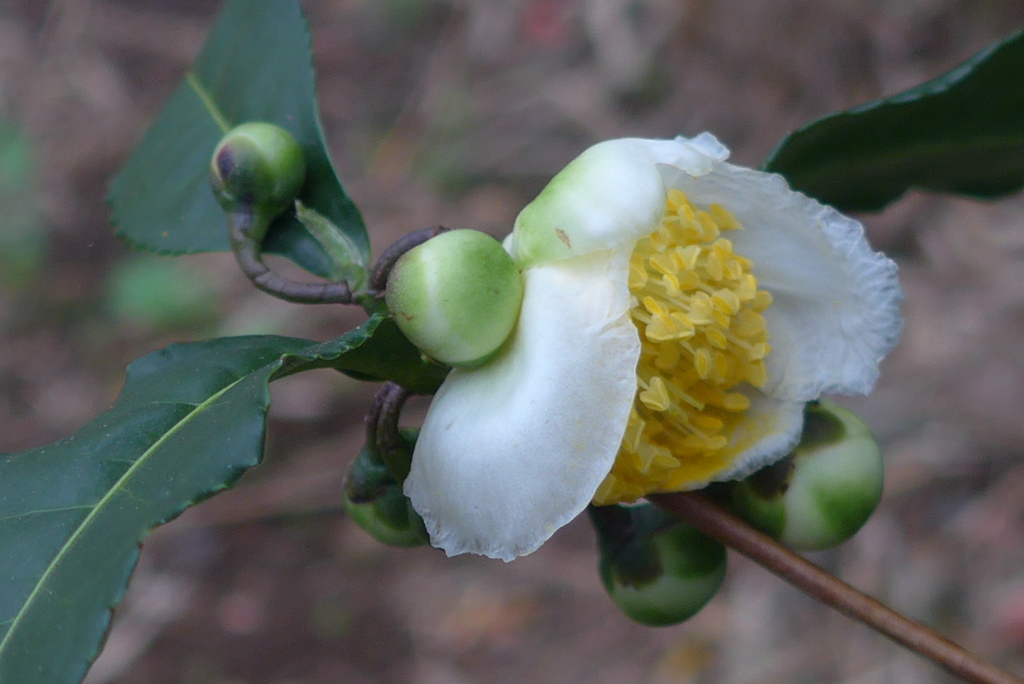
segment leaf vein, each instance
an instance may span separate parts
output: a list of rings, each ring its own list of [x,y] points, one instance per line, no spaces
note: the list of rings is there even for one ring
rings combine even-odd
[[[217,124],[225,134],[232,128],[228,119],[220,109],[210,92],[194,72],[189,71],[185,78],[186,81],[202,101],[208,112]]]
[[[144,451],[130,468],[119,478],[105,495],[94,505],[93,509],[78,526],[48,566],[19,610],[10,622],[10,626],[0,643],[0,660],[11,642],[12,635],[16,633],[17,627],[39,595],[50,576],[70,550],[77,542],[95,518],[97,514],[122,488],[126,489],[125,484],[158,449],[207,407],[213,405],[217,400],[251,374],[247,374],[221,389],[180,420]]]
[[[0,523],[35,515],[64,512],[75,510],[84,510],[93,508],[95,504],[84,504],[80,505],[45,509],[39,509],[22,513],[0,517]]]

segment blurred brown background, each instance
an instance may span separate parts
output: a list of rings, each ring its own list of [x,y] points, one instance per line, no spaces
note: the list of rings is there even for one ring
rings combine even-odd
[[[622,684],[843,682],[861,684],[951,681],[931,665],[825,608],[735,555],[722,593],[694,620],[672,629],[643,629],[619,615],[599,585],[591,531],[578,520],[535,554],[508,565],[479,558],[446,559],[433,549],[393,550],[374,543],[337,510],[340,481],[361,440],[361,415],[374,388],[322,371],[276,385],[267,461],[235,490],[194,509],[150,538],[104,654],[90,674],[89,684],[548,683]],[[711,130],[733,150],[733,161],[755,166],[788,130],[814,117],[916,84],[949,68],[1024,23],[1024,2],[1004,0],[304,0],[313,31],[323,119],[339,172],[365,216],[377,251],[405,232],[436,223],[506,234],[516,213],[557,169],[595,140],[622,135],[661,137]],[[0,0],[0,451],[21,450],[68,434],[110,405],[129,361],[170,341],[244,332],[273,332],[327,339],[360,321],[354,311],[282,304],[249,288],[226,254],[159,260],[132,253],[112,236],[104,203],[105,185],[196,55],[221,3],[210,0]],[[888,463],[887,494],[878,513],[854,541],[814,558],[850,582],[1010,669],[1024,673],[1024,345],[1024,198],[987,203],[912,194],[881,216],[864,216],[872,243],[901,261],[907,328],[872,397],[845,402],[862,412],[883,442]]]

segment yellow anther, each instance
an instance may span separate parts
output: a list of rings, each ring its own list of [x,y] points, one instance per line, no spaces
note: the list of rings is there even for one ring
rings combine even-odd
[[[735,258],[730,258],[724,262],[725,277],[731,280],[737,280],[741,278],[744,273],[742,265]]]
[[[741,301],[746,302],[755,298],[757,291],[757,283],[756,279],[752,274],[746,273],[740,277],[738,286],[736,290],[737,295]],[[740,262],[733,260],[738,264]]]
[[[734,291],[726,289],[719,289],[712,297],[712,301],[716,309],[725,313],[732,317],[739,311],[741,303],[739,297]]]
[[[653,342],[662,342],[674,339],[677,337],[676,331],[672,325],[670,319],[665,316],[655,316],[645,328],[644,332],[647,339]]]
[[[638,396],[640,401],[648,408],[655,411],[664,411],[670,406],[670,401],[664,380],[660,376],[656,376],[651,379],[647,389],[641,391]]]
[[[728,341],[725,335],[721,330],[714,328],[710,328],[705,331],[706,340],[715,348],[723,350],[728,348]]]
[[[654,458],[653,464],[662,468],[671,469],[678,467],[680,465],[680,461],[673,457],[667,449],[659,449]]]
[[[739,393],[731,393],[726,395],[722,402],[722,408],[728,411],[735,412],[744,411],[748,409],[750,405],[750,401],[748,397]]]
[[[739,336],[745,338],[749,338],[766,331],[766,324],[764,318],[758,312],[748,309],[739,312],[737,316],[733,319],[732,330]]]
[[[692,420],[693,424],[697,427],[710,432],[719,432],[724,426],[724,421],[713,416],[707,415],[697,415]]]
[[[630,260],[629,279],[632,318],[641,332],[641,356],[637,366],[638,391],[616,462],[595,496],[595,504],[631,501],[653,492],[677,490],[705,481],[734,461],[737,447],[730,446],[730,437],[750,406],[749,387],[763,387],[767,381],[764,357],[771,352],[763,313],[771,304],[771,295],[759,289],[750,260],[734,253],[732,242],[720,233],[744,228],[733,214],[719,204],[697,209],[679,190],[669,190],[664,222],[648,237],[638,241]]]
[[[714,322],[723,329],[727,329],[731,323],[731,317],[727,314],[717,309],[715,309],[712,314]]]
[[[761,360],[767,355],[770,350],[768,343],[759,343],[751,346],[747,353],[747,361],[756,361]]]
[[[682,292],[687,292],[695,290],[700,287],[702,283],[701,277],[698,272],[692,271],[684,271],[677,274],[679,289]]]
[[[731,359],[731,357],[721,352],[717,352],[713,354],[713,366],[715,377],[721,381],[725,381],[732,376],[735,363]]]
[[[667,314],[659,302],[654,297],[648,296],[643,298],[642,302],[645,309],[651,314],[655,316],[662,316]]]
[[[763,290],[758,290],[752,300],[751,307],[754,311],[760,313],[767,309],[772,304],[772,298],[771,294]]]
[[[732,256],[733,248],[731,241],[725,238],[718,237],[711,246],[713,252],[723,260]]]
[[[701,253],[700,247],[696,245],[688,245],[684,247],[677,247],[673,252],[678,258],[680,262],[680,266],[689,270],[696,269],[697,261]]]
[[[693,322],[687,314],[676,311],[671,313],[669,317],[672,322],[673,326],[677,332],[677,339],[687,339],[691,337],[695,334],[695,326]]]
[[[719,236],[719,228],[709,213],[700,210],[696,215],[700,230],[701,239],[705,242],[711,242]]]
[[[720,230],[733,230],[742,229],[743,227],[733,214],[720,205],[712,203],[709,207],[709,212],[717,224]]]
[[[706,380],[710,374],[711,364],[711,354],[709,349],[705,348],[700,348],[696,350],[693,359],[694,367],[698,375],[702,380]]]
[[[670,254],[655,254],[650,257],[648,262],[653,269],[663,274],[673,274],[677,269]]]
[[[712,280],[719,281],[723,279],[725,274],[722,258],[716,252],[710,252],[707,255],[704,267],[708,275]]]
[[[764,387],[767,381],[766,369],[763,361],[758,361],[748,366],[747,378],[747,382],[755,387],[759,388]]]

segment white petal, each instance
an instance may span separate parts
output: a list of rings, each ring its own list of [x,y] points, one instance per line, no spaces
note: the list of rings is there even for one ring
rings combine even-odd
[[[433,545],[452,555],[471,552],[508,560],[532,551],[584,509],[616,458],[636,390],[635,369],[640,349],[637,331],[629,316],[627,277],[629,248],[615,252],[607,251],[524,270],[525,295],[517,329],[500,354],[481,368],[452,371],[432,402],[416,446],[405,491],[426,523]]]
[[[733,459],[731,467],[716,474],[713,480],[718,481],[742,479],[788,454],[797,445],[801,436],[805,402],[780,400],[753,389],[744,393],[750,398],[751,405],[744,413],[741,421],[730,434],[727,451],[739,451],[738,455]]]
[[[709,133],[690,140],[679,138],[672,140],[618,139],[602,142],[589,148],[557,174],[536,199],[524,208],[516,219],[512,240],[506,244],[517,263],[526,267],[590,253],[597,250],[621,248],[653,232],[663,217],[666,200],[664,184],[656,166],[659,162],[671,164],[695,176],[710,172],[714,164],[726,158],[729,152]]]
[[[826,393],[868,393],[877,379],[879,362],[897,341],[902,326],[898,303],[902,297],[896,275],[896,264],[869,247],[861,224],[791,189],[782,177],[718,162],[711,173],[697,177],[673,167],[661,166],[667,185],[684,191],[692,202],[703,207],[716,202],[735,214],[746,230],[728,233],[737,253],[750,259],[760,287],[772,293],[774,302],[765,313],[772,351],[766,358],[768,382],[765,392],[793,401],[807,401]]]

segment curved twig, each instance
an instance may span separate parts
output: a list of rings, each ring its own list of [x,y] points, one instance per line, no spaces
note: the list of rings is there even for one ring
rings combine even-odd
[[[408,475],[409,467],[407,448],[399,430],[399,417],[405,402],[411,394],[409,390],[389,380],[381,388],[375,396],[366,417],[367,433],[367,441],[372,440],[378,449],[382,460],[397,483],[403,482]]]
[[[253,218],[251,214],[237,212],[228,214],[228,233],[233,253],[241,270],[258,289],[285,301],[304,304],[355,303],[348,282],[305,283],[288,279],[272,270],[262,261],[260,243],[248,235]]]
[[[382,293],[386,287],[388,277],[397,260],[404,254],[417,246],[438,235],[449,231],[450,229],[440,225],[430,227],[415,231],[404,236],[387,248],[378,259],[371,271],[368,285],[371,292]]]
[[[819,601],[863,623],[908,649],[931,660],[953,674],[976,684],[1023,684],[1023,680],[988,663],[927,627],[905,617],[833,576],[721,508],[703,494],[689,492],[649,496],[649,500],[671,513],[681,520],[748,557]]]

